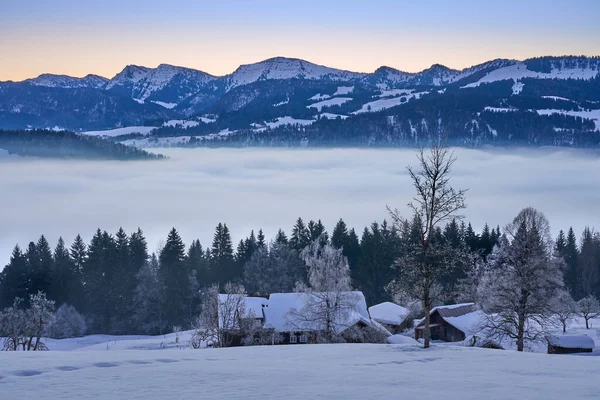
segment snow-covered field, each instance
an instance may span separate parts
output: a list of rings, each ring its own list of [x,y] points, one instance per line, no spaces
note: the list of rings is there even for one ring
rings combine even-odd
[[[91,131],[81,132],[82,135],[112,137],[130,134],[137,133],[145,135],[149,135],[157,127],[143,126],[129,126],[131,127],[116,128],[116,129],[97,131]]]
[[[170,349],[159,351],[87,351],[23,353],[0,352],[0,391],[2,399],[95,399],[249,399],[378,399],[389,398],[450,399],[596,399],[600,394],[597,382],[600,366],[596,357],[549,355],[493,350],[438,346],[425,351],[414,345],[306,345],[193,350]]]

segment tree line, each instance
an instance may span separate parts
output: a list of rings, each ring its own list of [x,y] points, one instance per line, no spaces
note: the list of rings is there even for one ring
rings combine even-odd
[[[329,234],[321,221],[306,221],[299,217],[288,235],[282,230],[269,242],[260,229],[239,242],[235,248],[227,224],[217,224],[211,246],[203,247],[199,240],[194,240],[186,247],[177,230],[172,228],[158,253],[150,253],[143,232],[139,229],[129,235],[121,228],[114,235],[98,229],[88,244],[78,235],[69,247],[61,237],[53,250],[44,235],[23,249],[19,245],[15,246],[9,262],[0,274],[0,309],[12,306],[16,298],[22,299],[22,305],[27,308],[30,296],[42,292],[57,305],[68,304],[86,317],[88,332],[117,334],[132,333],[158,334],[170,331],[173,326],[189,327],[199,311],[202,290],[218,283],[222,289],[227,282],[242,284],[249,293],[259,295],[293,291],[298,282],[307,282],[307,266],[299,254],[312,243],[318,241],[341,250],[348,262],[352,287],[363,292],[369,305],[394,299],[393,283],[401,274],[397,261],[407,258],[412,246],[418,241],[420,221],[416,219],[400,226],[386,222],[374,222],[359,234],[340,219]],[[461,254],[460,266],[444,273],[439,282],[443,288],[438,302],[450,303],[467,293],[463,285],[474,265],[485,261],[501,241],[502,233],[499,227],[491,228],[486,224],[477,234],[470,224],[453,219],[442,228],[434,229],[434,240]],[[600,234],[587,227],[579,240],[571,227],[566,235],[561,231],[554,245],[554,252],[565,261],[565,284],[575,300],[588,296],[600,297]]]

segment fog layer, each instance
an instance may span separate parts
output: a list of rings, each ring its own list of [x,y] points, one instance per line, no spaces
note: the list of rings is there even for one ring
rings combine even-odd
[[[411,150],[336,149],[332,150],[218,149],[159,149],[171,158],[165,161],[121,162],[54,161],[0,156],[0,269],[8,262],[11,249],[17,243],[24,246],[44,233],[53,245],[61,235],[69,245],[79,232],[87,243],[97,227],[114,233],[121,225],[129,233],[139,226],[145,231],[152,252],[171,227],[177,227],[187,245],[192,239],[199,238],[204,246],[210,245],[215,225],[224,221],[230,228],[235,242],[249,234],[250,230],[262,228],[271,238],[279,227],[289,233],[297,217],[322,220],[329,232],[340,217],[359,231],[372,222],[387,217],[386,204],[404,210],[415,192],[405,170],[407,165],[416,165],[415,151]],[[524,150],[515,149],[491,151],[456,149],[457,158],[451,182],[456,188],[468,188],[465,216],[478,231],[486,221],[493,226],[505,226],[522,207],[533,206],[547,214],[554,233],[573,225],[578,235],[586,224],[600,228],[600,159],[597,154],[583,151],[550,149]]]

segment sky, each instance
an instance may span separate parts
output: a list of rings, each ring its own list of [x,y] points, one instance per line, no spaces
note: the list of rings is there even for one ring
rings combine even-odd
[[[277,56],[294,57],[329,66],[361,72],[371,72],[384,65],[415,73],[437,63],[459,69],[497,58],[523,59],[534,56],[575,54],[600,55],[600,23],[600,0],[506,0],[502,1],[460,0],[409,1],[405,0],[171,0],[114,0],[92,1],[70,0],[3,0],[0,15],[0,81],[20,80],[44,73],[54,73],[81,76],[92,73],[111,78],[130,63],[152,67],[165,63],[198,69],[216,75],[229,74],[239,66]]]
[[[18,243],[23,249],[43,233],[53,246],[61,235],[70,246],[78,232],[88,244],[97,227],[114,234],[121,226],[130,234],[140,226],[147,237],[150,250],[155,252],[172,227],[176,227],[187,245],[198,238],[204,247],[211,244],[215,227],[221,221],[228,225],[235,243],[262,227],[267,238],[272,239],[280,227],[289,234],[297,218],[321,220],[330,233],[339,217],[360,233],[373,222],[389,218],[386,207],[398,208],[406,216],[412,215],[406,206],[415,193],[405,167],[416,164],[415,151],[410,149],[375,150],[371,149],[159,149],[170,159],[156,162],[136,162],[49,160],[0,155],[0,210],[11,210],[0,214],[0,269],[9,262],[11,250]],[[534,149],[486,150],[456,149],[457,160],[453,168],[451,186],[467,190],[465,217],[479,233],[486,222],[493,226],[505,227],[524,207],[533,206],[546,214],[554,235],[573,226],[578,238],[586,225],[599,228],[600,188],[600,159],[597,153],[573,149]]]

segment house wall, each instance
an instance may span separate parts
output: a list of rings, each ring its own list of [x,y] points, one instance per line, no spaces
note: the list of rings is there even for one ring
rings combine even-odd
[[[430,332],[431,340],[437,340],[449,342],[456,342],[464,340],[466,338],[464,333],[453,326],[449,324],[441,317],[437,311],[431,315],[430,320],[430,324],[439,324],[439,326],[431,327]],[[423,334],[424,330],[415,329],[415,338],[419,339],[423,338]],[[424,326],[422,324],[418,326]]]
[[[558,346],[554,346],[550,344],[548,346],[548,354],[564,354],[585,353],[591,353],[593,349],[571,348],[565,348]]]

